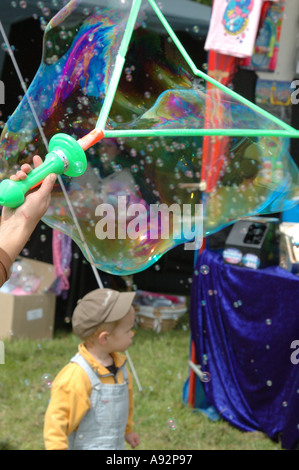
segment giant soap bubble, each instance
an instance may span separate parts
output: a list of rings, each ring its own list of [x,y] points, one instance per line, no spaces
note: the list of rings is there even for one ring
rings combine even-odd
[[[58,183],[53,192],[51,205],[43,220],[50,226],[68,235],[79,245],[87,259],[102,271],[115,274],[128,274],[140,271],[155,263],[166,251],[179,244],[213,233],[243,217],[286,210],[298,202],[298,170],[288,152],[288,134],[278,120],[273,120],[211,84],[207,87],[205,81],[196,75],[165,30],[157,27],[150,4],[142,2],[112,105],[105,123],[105,139],[86,150],[88,165],[86,173],[76,179],[62,176],[63,188]],[[42,63],[24,98],[6,124],[1,136],[0,148],[1,176],[5,179],[25,162],[31,163],[34,154],[46,155],[46,150],[29,103],[33,104],[45,135],[50,140],[53,135],[63,132],[79,140],[96,127],[115,71],[119,66],[120,52],[132,1],[100,1],[98,7],[91,2],[72,0],[49,23],[44,34]],[[231,134],[211,135],[218,128],[231,130]],[[205,133],[189,133],[190,128]]]

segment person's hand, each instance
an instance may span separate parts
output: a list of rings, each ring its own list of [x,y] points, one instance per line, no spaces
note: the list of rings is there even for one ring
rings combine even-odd
[[[26,195],[24,203],[16,209],[12,209],[4,207],[2,211],[2,222],[5,222],[12,217],[14,218],[16,223],[20,219],[25,219],[28,225],[32,226],[34,228],[45,213],[49,206],[51,198],[51,193],[57,177],[55,174],[50,174],[44,179],[39,188],[30,192]],[[10,179],[14,181],[24,180],[32,170],[31,165],[27,164],[22,165],[20,170],[16,174],[11,176]],[[33,158],[34,168],[38,167],[43,161],[37,154]]]
[[[126,442],[134,449],[137,445],[138,446],[140,441],[139,436],[138,434],[134,432],[129,432],[125,437]]]
[[[8,255],[12,261],[14,261],[30,237],[36,226],[47,210],[49,206],[51,198],[51,193],[57,177],[55,174],[50,174],[44,179],[39,188],[31,191],[25,196],[25,202],[15,209],[3,207],[1,218],[0,237],[0,246]],[[12,181],[24,180],[32,169],[29,164],[24,164],[16,174],[11,176]],[[33,157],[34,168],[42,164],[42,159],[37,155]]]

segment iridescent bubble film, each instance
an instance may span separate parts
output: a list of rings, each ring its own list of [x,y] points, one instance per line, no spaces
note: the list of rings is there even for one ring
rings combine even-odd
[[[79,245],[87,259],[103,271],[114,274],[131,274],[145,269],[154,263],[167,251],[179,244],[216,232],[241,217],[277,212],[290,208],[298,202],[298,170],[288,152],[289,139],[275,137],[275,131],[280,130],[280,126],[256,111],[250,109],[214,86],[207,87],[203,79],[196,77],[166,31],[154,19],[153,11],[148,2],[142,2],[122,73],[107,121],[105,130],[115,131],[116,138],[106,138],[86,151],[88,167],[84,175],[77,178],[62,177],[65,193],[58,182],[54,189],[51,205],[43,220],[50,226],[68,235]],[[47,140],[61,131],[79,140],[95,128],[110,84],[132,4],[131,0],[101,1],[98,7],[81,0],[72,0],[49,22],[44,34],[42,63],[25,96],[6,124],[1,136],[0,147],[1,179],[8,177],[24,162],[31,162],[36,153],[44,157],[46,150],[28,101],[31,100]],[[137,130],[204,129],[272,129],[274,135],[269,137],[184,136],[177,132],[167,136],[129,137],[125,134]],[[204,211],[199,213],[199,204]],[[79,226],[74,222],[74,214]]]

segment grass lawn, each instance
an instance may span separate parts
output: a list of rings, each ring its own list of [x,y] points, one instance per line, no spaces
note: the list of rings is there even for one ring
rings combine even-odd
[[[244,433],[233,427],[225,421],[212,422],[202,414],[182,404],[182,390],[188,375],[189,343],[190,333],[187,315],[180,319],[176,329],[160,334],[138,328],[132,345],[129,352],[143,389],[140,393],[135,382],[135,427],[140,436],[140,450],[281,450],[280,444],[272,442],[269,438],[260,432]],[[51,380],[76,352],[79,340],[71,333],[63,331],[57,331],[53,340],[36,341],[28,340],[19,340],[5,343],[5,364],[0,366],[0,450],[44,450],[42,431],[44,415],[49,401]]]

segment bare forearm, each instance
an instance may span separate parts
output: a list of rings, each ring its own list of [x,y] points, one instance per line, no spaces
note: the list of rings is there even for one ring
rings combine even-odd
[[[0,246],[6,253],[9,257],[12,263],[20,253],[24,246],[27,242],[31,235],[36,225],[32,220],[32,222],[28,221],[24,217],[24,220],[18,220],[10,219],[2,222],[0,228]]]
[[[9,276],[10,270],[10,268],[12,264],[12,260],[10,258],[4,250],[0,248],[0,287],[6,282]]]
[[[28,193],[23,204],[15,209],[11,209],[7,207],[3,207],[1,220],[0,233],[0,247],[8,254],[12,261],[17,257],[30,237],[38,223],[45,213],[48,208],[50,203],[51,193],[56,180],[56,175],[52,174],[45,178],[38,190]]]
[[[49,174],[43,181],[39,189],[28,193],[23,204],[15,209],[11,209],[7,207],[3,207],[1,216],[0,235],[0,248],[2,250],[2,255],[5,259],[6,263],[2,263],[2,272],[8,271],[7,266],[15,260],[20,253],[27,242],[38,223],[49,207],[51,196],[51,192],[54,186],[56,179],[56,174]],[[31,170],[30,165],[24,164],[16,174],[10,177],[15,181],[26,179],[27,175]],[[33,158],[34,165],[36,169],[42,162],[42,160],[37,154]],[[1,250],[0,251],[0,262],[1,264]]]

